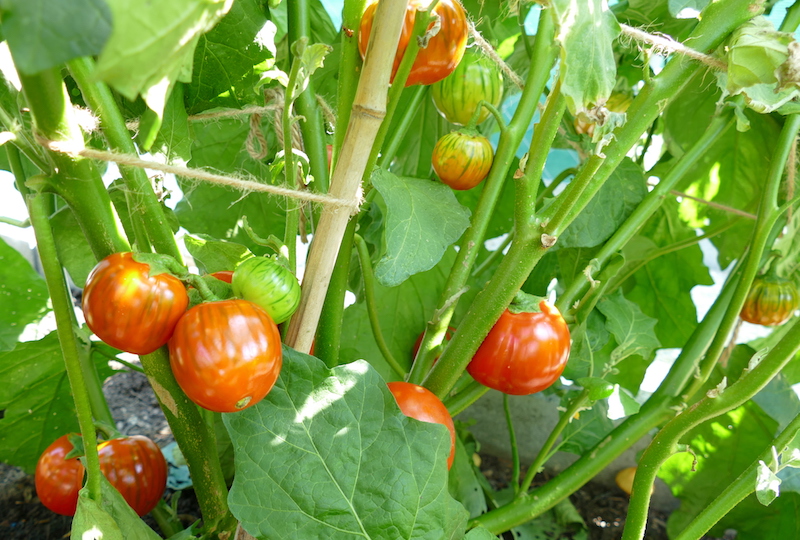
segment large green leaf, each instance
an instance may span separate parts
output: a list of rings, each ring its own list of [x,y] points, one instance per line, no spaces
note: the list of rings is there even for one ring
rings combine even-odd
[[[9,0],[2,3],[2,31],[13,53],[15,66],[19,71],[30,74],[45,70],[62,64],[74,58],[99,54],[112,31],[112,15],[108,5],[104,0],[71,0],[66,2],[57,0]]]
[[[186,106],[193,114],[211,107],[239,107],[256,98],[251,90],[259,77],[255,67],[276,55],[274,25],[268,25],[261,0],[236,0],[230,10],[214,28],[199,38],[198,45],[194,52],[193,67],[194,75],[186,91]]]
[[[372,177],[373,184],[380,193],[387,207],[387,214],[385,231],[387,251],[375,268],[375,275],[382,284],[390,287],[397,286],[413,275],[433,268],[439,261],[447,248],[459,238],[469,225],[470,212],[459,204],[450,188],[440,183],[414,178],[402,178],[383,170],[377,170]]]
[[[141,93],[148,107],[161,116],[169,89],[177,81],[190,82],[192,70],[192,58],[200,35],[212,28],[233,4],[233,0],[173,0],[169,2],[152,2],[148,0],[107,0],[115,22],[111,35],[98,60],[97,77],[108,83],[128,99],[133,100]]]
[[[730,483],[765,450],[775,433],[776,423],[751,402],[703,424],[689,433],[681,440],[689,445],[696,456],[686,452],[675,454],[660,468],[659,475],[671,488],[673,492],[681,501],[681,506],[669,517],[668,528],[671,537],[679,531],[711,501],[719,495],[721,487]],[[738,528],[741,523],[729,521],[730,514],[719,524],[722,529],[730,527]],[[794,535],[777,535],[757,538],[794,538]]]
[[[616,65],[612,43],[621,30],[605,0],[554,0],[550,5],[552,14],[558,26],[556,37],[561,46],[561,66],[560,75],[563,93],[570,111],[575,114],[586,109],[592,104],[604,103],[610,95],[616,83]]]
[[[558,238],[555,248],[582,247],[594,247],[606,241],[627,218],[647,193],[646,181],[641,167],[626,157],[615,170],[586,207]]]
[[[0,387],[0,409],[5,411],[0,423],[0,461],[21,467],[31,474],[42,451],[58,437],[79,429],[62,353],[57,335],[53,332],[39,341],[21,343],[12,351],[0,353],[0,379],[3,383]],[[93,355],[101,381],[112,374],[106,357],[98,353]]]
[[[43,278],[35,272],[30,263],[18,252],[0,238],[0,307],[0,351],[5,351],[13,349],[18,338],[27,324],[37,321],[44,315],[48,297],[47,289]]]
[[[246,245],[255,253],[263,253],[264,249],[255,245],[242,228],[241,217],[246,216],[250,225],[260,237],[266,237],[272,234],[282,238],[284,230],[285,201],[281,198],[261,193],[243,194],[229,189],[206,183],[199,183],[185,179],[179,179],[179,184],[184,192],[184,197],[175,208],[181,225],[190,232],[206,234],[221,239],[230,240]],[[195,140],[192,149],[192,161],[188,164],[193,167],[206,167],[225,173],[249,173],[259,181],[268,183],[271,176],[267,166],[251,158],[246,152],[245,145],[249,128],[247,124],[237,120],[220,120],[213,123],[194,123]]]
[[[247,531],[257,537],[282,538],[400,538],[455,539],[463,537],[468,513],[448,494],[446,458],[449,452],[450,440],[445,427],[411,419],[402,414],[382,378],[366,362],[360,361],[329,370],[317,359],[285,348],[283,366],[278,382],[263,401],[241,412],[223,415],[223,419],[233,441],[237,472],[229,497],[231,510]]]
[[[741,132],[731,128],[711,146],[685,175],[678,186],[679,190],[696,197],[749,213],[757,211],[766,172],[769,168],[771,155],[780,130],[778,123],[768,115],[758,115],[749,111],[744,113],[750,124],[749,130]],[[701,136],[715,111],[720,94],[716,86],[708,83],[701,74],[694,78],[665,111],[665,141],[673,154],[680,155],[689,149]],[[691,226],[697,228],[717,229],[738,220],[732,228],[710,239],[719,251],[718,258],[720,266],[724,268],[733,260],[741,257],[744,247],[749,241],[753,222],[728,211],[712,208],[701,202],[686,198],[681,201],[680,217]]]
[[[664,254],[647,263],[632,276],[633,287],[625,292],[626,298],[638,304],[644,314],[659,321],[654,330],[663,347],[682,347],[694,329],[697,323],[697,312],[690,293],[691,289],[697,285],[709,285],[713,283],[707,268],[703,264],[702,253],[697,244]],[[677,216],[676,205],[668,202],[646,223],[641,232],[659,248],[665,248],[696,237],[696,233],[684,225]]]
[[[423,329],[430,315],[435,309],[450,268],[455,258],[455,251],[448,250],[439,265],[428,271],[413,276],[397,287],[384,287],[377,283],[375,291],[379,322],[385,339],[395,359],[406,369],[410,367],[412,346]],[[346,308],[344,315],[340,355],[341,361],[346,362],[358,359],[366,359],[376,368],[387,381],[398,377],[385,362],[383,356],[374,339],[368,316],[366,303],[361,301]]]

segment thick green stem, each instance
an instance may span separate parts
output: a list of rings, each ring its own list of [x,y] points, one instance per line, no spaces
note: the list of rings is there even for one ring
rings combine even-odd
[[[311,172],[317,184],[319,192],[328,192],[328,180],[327,153],[323,120],[319,105],[317,103],[313,80],[309,79],[305,89],[296,99],[296,106],[299,115],[306,119],[300,123],[305,152],[309,159]],[[307,0],[294,0],[287,2],[288,20],[288,43],[294,43],[304,37],[311,39],[311,33],[310,14]]]
[[[448,397],[444,403],[451,415],[454,417],[465,410],[482,396],[489,391],[489,388],[484,386],[476,381],[472,381],[463,390]]]
[[[561,172],[537,197],[536,204],[537,208],[540,208],[546,198],[551,197],[556,189],[568,178],[576,174],[577,170],[573,168],[568,168]]]
[[[82,354],[87,355],[86,347],[80,345],[75,333],[73,305],[62,267],[58,259],[55,241],[49,222],[49,211],[43,194],[28,194],[26,201],[33,225],[42,266],[56,319],[58,336],[80,427],[84,443],[88,478],[86,485],[91,499],[101,501],[101,474],[97,447],[97,442],[88,389],[83,376],[80,358]]]
[[[583,390],[580,394],[573,399],[567,409],[561,416],[557,424],[553,429],[528,470],[526,476],[518,493],[518,497],[527,493],[535,476],[544,465],[550,456],[552,450],[555,445],[558,438],[566,427],[571,421],[575,415],[587,402],[589,393],[588,390]]]
[[[178,444],[187,462],[204,521],[204,532],[214,532],[221,535],[235,529],[237,522],[228,509],[227,498],[227,487],[222,471],[214,438],[197,406],[189,400],[180,388],[172,373],[166,348],[162,348],[151,354],[140,356],[141,363]]]
[[[780,26],[780,31],[785,32],[793,33],[800,24],[800,2],[796,1],[788,9],[785,17]]]
[[[344,233],[338,256],[331,278],[317,330],[315,346],[315,354],[326,363],[327,367],[335,367],[338,363],[345,298],[349,277],[350,265],[355,231],[357,224],[357,218],[355,217],[349,221]]]
[[[71,60],[68,65],[71,74],[78,85],[86,102],[99,118],[103,133],[112,149],[125,154],[137,154],[136,149],[121,113],[108,86],[94,77],[95,65],[93,60],[87,56]],[[129,193],[129,208],[133,222],[143,221],[149,239],[158,252],[168,254],[182,262],[182,257],[173,233],[165,215],[163,208],[156,195],[144,169],[120,165],[119,169]],[[172,91],[181,91],[179,86]]]
[[[457,304],[457,300],[466,283],[481,247],[496,204],[505,182],[507,173],[520,142],[532,119],[557,54],[553,39],[555,28],[551,17],[543,16],[540,20],[534,50],[534,58],[525,89],[522,94],[516,111],[506,130],[501,133],[496,154],[470,225],[462,238],[457,256],[440,298],[439,305],[434,318],[428,322],[421,345],[408,380],[419,385],[425,379],[434,359],[433,351],[441,344]],[[457,368],[448,364],[446,370],[454,377],[451,383],[437,388],[434,392],[443,399],[472,356],[474,349]],[[433,371],[442,370],[441,359]],[[449,371],[456,368],[458,373]],[[487,334],[490,327],[487,323]]]
[[[376,302],[374,289],[375,285],[375,279],[371,264],[370,257],[366,243],[360,235],[356,234],[354,238],[362,273],[368,314],[373,333],[373,336],[384,358],[389,365],[401,379],[405,379],[406,372],[393,356],[389,347],[384,338],[380,325],[378,309]]]
[[[390,134],[385,143],[378,161],[378,165],[388,168],[395,156],[423,100],[427,94],[428,87],[420,85],[411,89],[412,94],[407,107],[403,109],[401,114],[390,131]]]
[[[604,149],[605,157],[592,156],[554,204],[541,217],[541,226],[528,230],[517,225],[517,238],[492,279],[476,297],[457,331],[425,382],[425,386],[441,397],[447,394],[492,326],[523,284],[532,270],[557,238],[585,207],[666,104],[683,88],[698,67],[682,58],[673,58],[660,73],[644,86],[628,111],[628,122],[614,133],[615,139]],[[689,38],[696,49],[706,51],[715,48],[734,28],[754,15],[748,0],[725,0],[711,4],[704,12],[702,20]]]
[[[708,149],[715,142],[732,126],[733,121],[730,114],[715,117],[703,135],[689,151],[685,153],[669,172],[643,200],[634,211],[606,242],[595,257],[598,269],[602,268],[611,256],[623,248],[626,244],[663,203],[668,194],[685,174]],[[570,308],[578,297],[586,291],[589,283],[581,274],[558,299],[557,307],[564,313]]]
[[[532,138],[524,174],[516,183],[517,191],[515,202],[515,228],[523,231],[523,235],[537,226],[536,208],[538,201],[538,191],[546,161],[549,154],[548,150],[558,131],[566,106],[566,99],[561,90],[561,83],[557,82],[547,99],[547,104]]]
[[[800,415],[797,415],[787,427],[781,432],[779,436],[769,443],[759,457],[729,485],[688,524],[683,529],[674,540],[698,540],[729,512],[750,494],[754,492],[756,484],[757,471],[761,461],[769,464],[773,458],[773,446],[778,455],[782,454],[800,432]]]
[[[761,265],[762,257],[767,248],[772,231],[781,213],[778,203],[779,190],[783,173],[790,150],[800,128],[800,115],[792,115],[787,118],[775,147],[763,192],[749,253],[745,262],[741,277],[728,310],[722,322],[720,330],[700,366],[700,373],[687,390],[686,395],[693,396],[705,383],[727,344],[729,336],[737,322],[748,293]]]
[[[129,251],[130,247],[123,234],[109,195],[96,168],[91,160],[71,156],[61,152],[49,151],[58,172],[52,179],[53,188],[71,207],[95,255],[99,259],[116,252]],[[54,68],[31,75],[20,73],[23,90],[34,118],[37,134],[47,140],[79,148],[83,148],[83,138],[72,111],[72,106],[59,69]]]
[[[342,13],[341,52],[339,68],[336,129],[334,134],[333,157],[333,164],[337,162],[339,152],[341,148],[349,121],[360,73],[361,57],[358,48],[358,30],[361,18],[366,6],[366,0],[345,0]]]
[[[800,349],[800,320],[798,320],[762,361],[750,371],[745,371],[738,381],[728,388],[712,390],[700,401],[673,419],[660,430],[639,460],[622,540],[643,539],[652,489],[658,469],[670,456],[676,452],[679,439],[691,429],[705,422],[742,405],[767,385],[794,356]]]

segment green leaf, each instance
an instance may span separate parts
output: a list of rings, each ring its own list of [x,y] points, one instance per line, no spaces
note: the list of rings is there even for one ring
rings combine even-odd
[[[255,66],[272,67],[267,65],[272,62],[276,54],[275,37],[276,29],[274,24],[266,19],[262,2],[258,0],[237,0],[214,28],[200,36],[193,60],[193,77],[186,89],[186,104],[191,113],[196,113],[212,107],[224,107],[239,108],[256,98],[252,91],[260,72]]]
[[[647,193],[646,180],[641,167],[626,157],[615,170],[587,206],[558,238],[555,248],[587,247],[598,246],[607,240],[627,218],[642,200]]]
[[[589,108],[594,104],[604,103],[610,95],[616,83],[616,65],[613,48],[613,42],[620,33],[620,28],[605,0],[554,0],[550,5],[558,27],[556,37],[561,46],[561,66],[560,75],[563,93],[566,98],[569,110],[574,115]]]
[[[387,251],[375,268],[375,274],[380,283],[390,287],[399,285],[410,276],[433,268],[439,261],[447,248],[459,238],[469,225],[470,212],[459,204],[449,187],[432,181],[412,178],[401,178],[383,170],[377,170],[373,177],[373,184],[386,203],[387,215],[385,228]]]
[[[697,285],[709,285],[713,283],[707,268],[703,264],[702,252],[697,244],[667,253],[649,262],[638,270],[632,277],[633,288],[625,291],[625,298],[639,305],[644,314],[658,320],[655,333],[663,348],[682,347],[693,331],[697,323],[697,311],[691,296],[691,289]],[[672,246],[679,242],[690,240],[696,237],[696,233],[681,222],[678,217],[675,203],[667,200],[644,226],[641,233],[652,241],[660,248]]]
[[[561,501],[550,510],[539,517],[525,524],[512,529],[515,539],[522,540],[548,540],[558,538],[569,538],[573,540],[588,540],[588,532],[585,524],[577,510],[569,500],[565,499]]]
[[[452,539],[463,538],[467,512],[448,494],[446,461],[451,441],[444,426],[411,420],[402,414],[384,381],[366,362],[359,361],[329,370],[317,359],[286,348],[280,378],[264,400],[241,412],[222,415],[233,442],[237,472],[229,497],[231,510],[247,531],[257,537],[294,538],[330,537],[343,538],[368,538],[372,537]]]
[[[265,249],[254,244],[242,227],[241,217],[247,216],[249,224],[259,236],[266,237],[272,234],[283,238],[284,230],[285,202],[283,198],[260,193],[245,194],[212,184],[195,182],[188,179],[178,178],[179,184],[184,193],[184,197],[175,208],[180,224],[190,232],[210,235],[216,238],[234,241],[246,246],[257,254],[263,254]],[[245,147],[249,126],[241,121],[224,119],[209,123],[196,123],[194,127],[195,137],[189,166],[201,168],[207,167],[224,173],[249,174],[262,181],[271,177],[267,165],[253,159],[247,154]]]
[[[0,351],[7,351],[14,348],[18,338],[27,324],[40,320],[46,311],[47,302],[49,297],[44,279],[34,271],[29,262],[17,251],[0,238],[0,307]]]
[[[79,431],[75,410],[61,350],[57,335],[53,332],[39,341],[21,343],[12,351],[0,353],[0,379],[3,383],[0,387],[0,410],[4,410],[4,415],[0,421],[0,461],[20,467],[30,473],[34,471],[38,458],[47,446],[60,436],[72,431]],[[101,381],[113,373],[106,358],[98,353],[94,357]]]
[[[462,441],[460,435],[456,440],[456,449],[453,464],[449,472],[448,489],[451,496],[462,504],[468,510],[470,519],[477,517],[487,511],[487,503],[479,480],[477,476],[482,473],[475,467],[472,457],[475,451],[475,444],[474,439],[467,447]]]
[[[598,443],[609,434],[614,427],[613,423],[608,417],[608,407],[605,401],[598,401],[590,409],[581,411],[578,418],[570,421],[563,432],[561,445],[558,450],[582,455],[589,451]],[[562,400],[562,405],[567,399],[573,396],[565,396]]]
[[[591,402],[610,397],[615,391],[615,386],[601,378],[593,377],[583,377],[574,381],[588,391],[588,397]]]
[[[161,116],[169,91],[176,81],[189,82],[191,77],[193,54],[201,34],[211,29],[233,4],[232,0],[175,0],[168,2],[153,2],[146,0],[107,0],[116,24],[98,60],[96,76],[110,85],[132,102],[140,93],[150,109]]]
[[[72,538],[81,539],[126,540],[157,540],[161,538],[150,526],[145,523],[127,503],[119,492],[102,475],[101,480],[101,488],[102,500],[98,502],[90,498],[86,486],[80,491],[77,508],[72,525]]]
[[[239,263],[253,256],[252,252],[245,246],[237,243],[221,241],[207,235],[198,234],[194,236],[188,235],[184,236],[185,245],[201,272],[208,274],[215,272],[235,270]]]
[[[439,265],[428,271],[413,276],[397,287],[388,288],[376,283],[375,292],[379,320],[384,337],[395,359],[406,369],[410,368],[412,346],[423,329],[429,316],[437,307],[437,303],[455,256],[454,250],[448,250]],[[384,360],[383,356],[374,339],[365,302],[361,301],[345,308],[342,334],[340,356],[341,361],[346,362],[364,358],[371,363],[387,381],[394,380],[397,376]]]
[[[496,540],[497,537],[480,525],[479,527],[470,530],[465,537],[465,540]]]
[[[293,47],[300,50],[294,50],[295,60],[300,62],[300,66],[295,85],[292,90],[292,96],[295,98],[307,88],[310,78],[317,69],[321,68],[327,55],[332,51],[332,47],[326,44],[320,44],[320,43],[309,45],[300,39]]]
[[[681,507],[670,516],[668,523],[668,533],[672,537],[686,525],[720,493],[720,487],[730,483],[763,452],[774,436],[776,424],[754,404],[749,403],[700,425],[681,439],[691,447],[697,458],[686,452],[672,455],[659,470],[659,476],[669,485],[673,492],[681,501]],[[732,521],[735,511],[728,514],[715,529],[724,529],[732,526],[740,530],[741,522]],[[795,535],[766,537],[745,535],[746,538],[793,538]]]
[[[192,140],[188,118],[184,103],[184,84],[176,84],[172,91],[166,104],[158,133],[154,143],[148,150],[152,152],[160,152],[172,160],[179,159],[185,162],[191,161],[191,154]]]
[[[654,329],[658,321],[644,314],[638,306],[624,297],[618,289],[614,294],[604,297],[597,305],[598,310],[606,317],[606,327],[614,336],[618,344],[611,354],[611,366],[630,356],[637,355],[651,361],[655,351],[660,345],[659,341],[655,334]]]
[[[60,262],[66,269],[73,282],[79,287],[83,287],[90,272],[98,262],[71,208],[65,206],[51,216],[50,221],[56,242],[56,247]],[[117,193],[124,198],[122,191]]]
[[[569,360],[563,374],[565,378],[576,381],[583,386],[579,381],[584,378],[599,377],[606,372],[605,366],[610,360],[610,352],[616,344],[610,338],[610,334],[606,326],[604,317],[594,310],[589,315],[586,321],[572,328],[571,333],[572,343]]]
[[[758,501],[764,506],[768,506],[779,496],[781,480],[775,474],[763,461],[759,461],[759,465],[757,471],[756,486],[755,488]]]
[[[102,0],[72,0],[65,2],[57,0],[7,0],[2,4],[2,31],[13,53],[15,66],[19,71],[30,74],[45,70],[62,64],[76,57],[97,55],[101,51],[112,31],[112,16],[107,3]]]

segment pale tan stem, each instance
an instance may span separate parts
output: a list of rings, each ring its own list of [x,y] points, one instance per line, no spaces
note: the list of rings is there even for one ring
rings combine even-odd
[[[354,200],[360,196],[361,182],[375,137],[386,113],[386,105],[391,69],[399,40],[407,4],[407,0],[383,0],[378,5],[363,68],[339,159],[333,173],[330,190],[331,196],[345,200]],[[351,214],[343,210],[324,207],[317,230],[311,245],[302,285],[302,294],[299,309],[292,318],[285,340],[287,344],[302,352],[309,352],[345,229]]]

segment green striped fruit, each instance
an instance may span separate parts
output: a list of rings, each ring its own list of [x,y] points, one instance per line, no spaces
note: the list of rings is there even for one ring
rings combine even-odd
[[[239,264],[234,272],[231,285],[235,296],[256,304],[266,311],[272,318],[276,324],[286,321],[296,310],[300,302],[301,290],[299,282],[289,269],[285,267],[275,260],[264,257],[253,257]]]
[[[442,182],[457,190],[468,190],[479,184],[489,173],[493,160],[493,149],[488,139],[473,130],[463,129],[445,135],[438,140],[433,150],[432,163],[434,170]]]
[[[468,49],[454,72],[442,80],[432,85],[431,90],[434,103],[437,109],[450,123],[467,126],[481,99],[496,107],[501,103],[503,92],[503,81],[501,73],[494,62],[477,52]],[[482,108],[477,123],[483,122],[490,114],[486,108]]]

